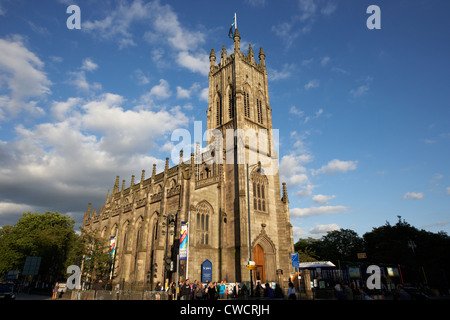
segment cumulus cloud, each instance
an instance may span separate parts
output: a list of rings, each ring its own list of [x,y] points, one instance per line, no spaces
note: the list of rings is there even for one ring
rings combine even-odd
[[[95,63],[93,61],[91,58],[86,58],[85,60],[84,58],[81,69],[88,71],[93,71],[97,69],[98,67],[99,66]]]
[[[403,199],[414,199],[414,200],[418,199],[422,199],[424,195],[423,193],[409,192],[407,192],[403,197]]]
[[[337,6],[335,2],[329,2],[310,0],[297,0],[298,10],[293,12],[293,16],[287,21],[284,21],[272,27],[272,31],[285,42],[287,49],[291,46],[296,38],[303,34],[306,34],[310,32],[318,18],[322,16],[329,16],[337,10]]]
[[[316,203],[323,205],[327,205],[329,201],[335,198],[336,197],[335,195],[329,196],[324,195],[320,194],[316,195],[315,194],[312,198],[312,200]]]
[[[326,235],[328,232],[338,230],[340,229],[340,226],[336,224],[329,224],[327,225],[318,225],[314,227],[309,230],[310,236],[314,238],[319,238]]]
[[[309,82],[304,85],[304,87],[306,90],[310,90],[310,89],[319,87],[320,83],[320,81],[316,79],[312,80],[309,81]]]
[[[73,212],[79,222],[88,202],[92,202],[97,209],[103,204],[108,187],[113,184],[116,174],[129,181],[132,174],[140,175],[140,169],[150,171],[154,163],[158,165],[157,171],[162,170],[165,162],[156,156],[160,150],[160,146],[167,141],[167,135],[175,129],[187,125],[188,119],[180,107],[160,108],[156,111],[148,110],[142,108],[124,109],[126,98],[110,93],[106,93],[88,100],[77,98],[70,98],[65,101],[54,101],[51,109],[58,121],[42,123],[29,127],[18,125],[15,129],[17,136],[11,141],[0,141],[0,212],[3,224],[13,223],[21,212],[31,210],[57,210],[61,212]]]
[[[306,154],[298,155],[291,154],[283,156],[280,162],[280,176],[281,180],[286,182],[290,187],[303,187],[311,184],[309,179],[307,175],[307,171],[303,164],[311,161],[311,156]]]
[[[152,97],[156,97],[158,99],[165,99],[171,96],[170,86],[168,82],[166,80],[162,79],[160,79],[159,82],[159,84],[154,86],[150,91],[149,95]]]
[[[290,214],[295,217],[303,217],[319,215],[333,214],[345,212],[349,209],[345,206],[317,206],[319,207],[301,208],[294,208],[290,209]]]
[[[315,175],[320,174],[329,174],[344,173],[349,171],[356,170],[358,162],[359,161],[342,161],[338,159],[332,159],[328,164],[321,167],[320,169],[314,170],[311,172]]]
[[[11,39],[0,39],[0,120],[4,119],[8,116],[15,117],[24,111],[34,114],[43,114],[44,110],[38,106],[34,99],[40,99],[51,93],[50,89],[51,83],[46,74],[43,70],[44,64],[35,54],[27,49],[23,43],[21,37],[16,36]]]

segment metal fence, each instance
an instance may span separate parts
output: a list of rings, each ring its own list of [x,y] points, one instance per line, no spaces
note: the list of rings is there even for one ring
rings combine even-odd
[[[102,290],[83,290],[79,291],[75,291],[67,292],[63,295],[72,300],[168,300],[169,296],[167,292],[163,291],[143,291],[121,290],[117,292],[116,291]]]

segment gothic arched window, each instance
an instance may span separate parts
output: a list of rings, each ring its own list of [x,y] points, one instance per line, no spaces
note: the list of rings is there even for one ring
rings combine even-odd
[[[258,99],[257,100],[257,119],[258,123],[263,124],[263,115],[262,100]]]
[[[234,101],[234,97],[232,88],[230,88],[229,91],[228,95],[228,99],[229,115],[229,119],[235,118],[234,117]]]
[[[267,212],[267,208],[266,204],[267,200],[266,197],[267,183],[267,178],[259,173],[255,173],[252,177],[253,183],[253,204],[254,210],[265,212]]]
[[[210,216],[212,213],[210,207],[207,203],[203,202],[197,206],[196,225],[196,232],[198,236],[197,240],[197,244],[205,245],[209,245],[210,220]]]
[[[244,96],[243,94],[244,102],[244,109],[245,117],[249,118],[250,116],[250,109],[249,96],[248,92],[244,91]]]
[[[217,98],[217,102],[216,119],[216,123],[217,125],[221,125],[222,123],[222,99],[220,95],[221,94],[218,94]]]

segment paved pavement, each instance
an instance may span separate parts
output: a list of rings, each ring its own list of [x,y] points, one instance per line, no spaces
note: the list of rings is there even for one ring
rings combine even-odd
[[[16,299],[17,300],[51,300],[51,296],[42,295],[30,294],[25,293],[24,293],[17,294]]]

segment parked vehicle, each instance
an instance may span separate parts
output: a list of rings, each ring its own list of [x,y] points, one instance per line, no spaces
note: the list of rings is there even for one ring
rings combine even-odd
[[[0,300],[15,300],[16,296],[16,293],[14,288],[14,284],[10,283],[1,283],[0,286]]]

